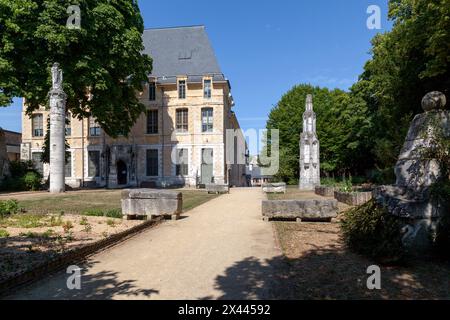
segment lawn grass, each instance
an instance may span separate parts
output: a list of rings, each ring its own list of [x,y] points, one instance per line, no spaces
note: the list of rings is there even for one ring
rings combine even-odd
[[[268,194],[267,196],[269,200],[297,200],[318,199],[324,199],[324,197],[315,194],[314,191],[307,191],[299,190],[299,189],[297,185],[293,185],[291,186],[287,186],[286,193],[284,194],[279,193],[277,194]]]
[[[20,206],[29,213],[38,214],[45,214],[49,213],[56,214],[66,213],[71,214],[81,214],[87,211],[99,210],[104,211],[121,210],[121,190],[99,190],[90,192],[80,192],[68,193],[60,196],[54,197],[46,195],[41,197],[34,197],[19,199]],[[218,196],[214,194],[209,194],[204,191],[196,190],[180,190],[183,194],[183,212],[190,210]]]

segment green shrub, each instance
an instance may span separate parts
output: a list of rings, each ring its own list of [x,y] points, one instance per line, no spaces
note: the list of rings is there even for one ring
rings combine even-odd
[[[5,218],[5,217],[10,215],[15,214],[19,211],[19,205],[17,200],[8,200],[4,201],[0,201],[0,218]]]
[[[105,214],[106,217],[111,218],[122,219],[123,217],[122,211],[119,209],[110,209],[112,210],[108,210]]]
[[[350,179],[348,180],[344,180],[338,187],[340,192],[351,193],[353,191],[353,187],[352,180]]]
[[[104,216],[104,212],[100,209],[88,209],[83,212],[82,215],[96,217],[100,217]]]
[[[10,173],[3,181],[0,185],[0,190],[5,191],[35,191],[39,189],[41,185],[42,176],[34,167],[32,161],[14,161],[10,163],[9,171]]]
[[[24,176],[29,170],[33,170],[33,166],[32,162],[26,161],[12,161],[9,166],[10,176],[13,178],[18,178]]]
[[[10,236],[10,235],[6,230],[2,229],[0,229],[0,238],[6,238]]]
[[[25,188],[30,191],[35,191],[39,190],[41,186],[42,177],[40,174],[31,171],[31,172],[26,173],[24,177],[22,178],[24,183]]]
[[[341,226],[344,240],[349,247],[356,252],[385,263],[398,262],[403,258],[404,252],[401,240],[401,224],[399,220],[391,215],[387,210],[379,206],[372,200],[366,204],[349,210],[344,214],[344,218],[341,222]]]

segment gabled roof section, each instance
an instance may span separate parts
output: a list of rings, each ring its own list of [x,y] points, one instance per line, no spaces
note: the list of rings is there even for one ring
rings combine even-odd
[[[176,76],[184,75],[188,77],[188,82],[201,82],[202,77],[206,75],[211,75],[215,81],[225,81],[204,26],[191,26],[189,27],[181,27],[154,29],[145,29],[143,35],[143,40],[145,48],[144,53],[149,54],[153,59],[153,67],[152,76],[157,77],[159,82],[166,83],[176,82]]]

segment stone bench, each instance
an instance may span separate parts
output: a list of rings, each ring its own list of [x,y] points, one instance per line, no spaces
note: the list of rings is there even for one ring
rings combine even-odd
[[[335,188],[334,187],[322,186],[316,186],[315,189],[315,193],[318,195],[325,197],[334,197]]]
[[[364,204],[370,201],[373,197],[373,196],[372,192],[345,192],[335,191],[334,194],[335,199],[341,202],[351,206],[359,206]]]
[[[265,221],[270,221],[270,219],[296,219],[297,222],[304,221],[331,221],[332,218],[336,218],[338,214],[338,201],[333,199],[327,200],[268,200],[262,202],[262,216]]]
[[[170,216],[174,220],[178,219],[180,214],[182,213],[182,193],[173,191],[148,189],[132,189],[122,191],[122,212],[125,218],[130,219],[138,217],[146,216],[150,218],[163,216],[164,217]]]
[[[229,193],[229,186],[225,184],[207,184],[205,187],[208,193],[218,193],[216,194],[225,193]]]
[[[262,186],[262,188],[263,192],[268,193],[286,193],[286,183],[267,183]]]

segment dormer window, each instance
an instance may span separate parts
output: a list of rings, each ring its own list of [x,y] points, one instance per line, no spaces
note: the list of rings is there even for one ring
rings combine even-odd
[[[206,99],[210,99],[212,94],[212,83],[211,79],[205,79],[204,82],[204,98]]]
[[[178,98],[181,99],[185,99],[186,97],[186,80],[179,80],[178,83]]]
[[[156,99],[156,83],[153,81],[152,80],[149,84],[149,100],[151,101],[155,101]]]

